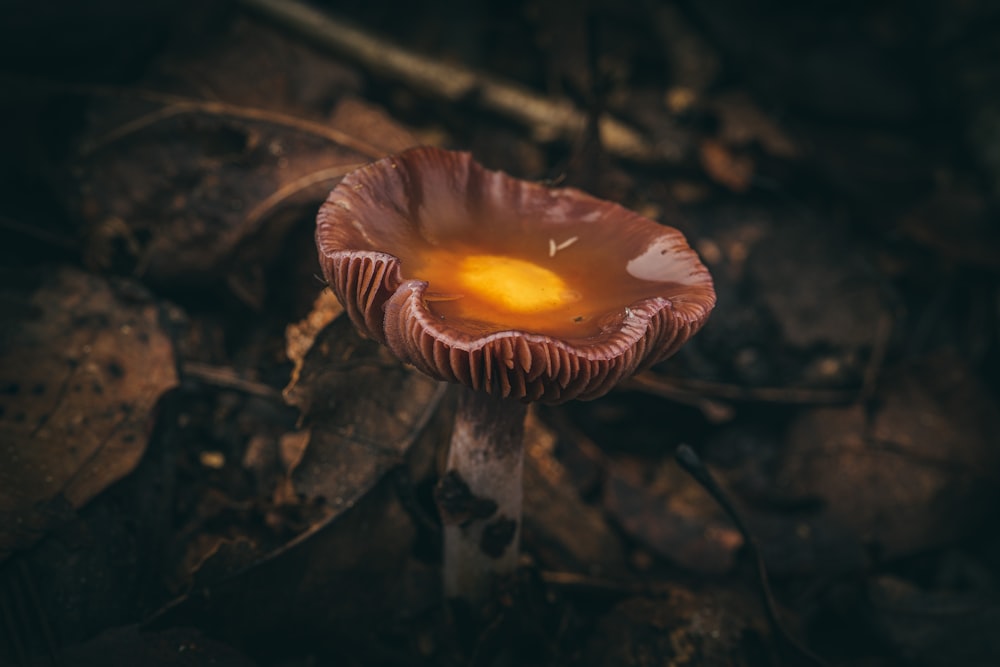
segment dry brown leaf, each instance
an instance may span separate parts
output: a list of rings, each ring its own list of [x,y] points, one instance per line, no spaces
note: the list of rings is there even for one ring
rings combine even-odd
[[[658,554],[692,571],[718,574],[730,571],[744,542],[738,531],[732,526],[719,506],[698,483],[674,464],[663,465],[651,470],[648,465],[635,460],[626,459],[611,463],[604,490],[604,504],[608,512],[625,532]]]
[[[174,627],[194,618],[217,617],[227,633],[238,630],[246,636],[265,637],[315,636],[335,647],[347,646],[358,637],[383,632],[399,616],[430,607],[439,601],[440,582],[429,567],[410,558],[417,531],[409,514],[400,502],[390,481],[385,479],[352,508],[347,508],[328,529],[318,531],[307,541],[299,540],[249,565],[244,554],[226,554],[223,550],[242,548],[229,544],[205,562],[209,569],[194,576],[201,586],[167,605],[157,616],[158,627]]]
[[[349,96],[340,100],[329,121],[332,126],[347,134],[361,138],[386,154],[398,153],[414,146],[417,142],[413,134],[407,129],[401,126],[383,110],[361,99]]]
[[[142,631],[138,625],[129,625],[109,629],[83,644],[69,647],[60,656],[61,663],[78,667],[103,667],[112,662],[125,665],[142,665],[146,667],[251,667],[257,663],[221,641],[209,638],[193,628],[171,628],[160,631]]]
[[[347,96],[356,84],[341,66],[270,32],[239,24],[208,52],[181,59],[168,59],[134,91],[103,91],[81,144],[82,154],[72,166],[79,182],[70,199],[88,226],[86,258],[93,265],[131,271],[154,284],[201,286],[227,279],[233,291],[250,304],[260,304],[265,286],[252,278],[256,266],[273,258],[291,224],[312,212],[344,174],[395,149],[417,142],[383,112]]]
[[[286,329],[286,353],[288,358],[294,365],[289,384],[289,389],[295,386],[298,381],[306,354],[311,349],[316,337],[320,332],[343,312],[343,307],[332,290],[325,289],[318,295],[309,314],[299,322],[288,325]]]
[[[941,183],[930,193],[916,202],[913,208],[900,218],[897,223],[899,232],[950,260],[995,271],[1000,270],[1000,228],[997,224],[995,214],[988,198],[969,183]]]
[[[741,92],[731,92],[718,95],[708,101],[707,107],[719,116],[720,124],[719,137],[726,145],[744,147],[756,141],[766,152],[779,158],[792,159],[799,157],[800,151],[794,142],[777,123],[765,114],[749,95]]]
[[[867,587],[876,628],[882,638],[909,665],[992,665],[1000,654],[1000,599],[991,586],[961,586],[957,589],[941,588],[924,589],[905,579],[891,575],[884,574],[872,580]]]
[[[804,414],[792,424],[788,438],[788,451],[776,483],[790,495],[822,499],[831,517],[852,530],[858,541],[878,546],[880,555],[893,558],[941,545],[969,533],[986,520],[996,519],[990,514],[997,501],[997,483],[1000,478],[1000,455],[991,436],[990,421],[997,405],[959,360],[948,355],[886,378],[877,411],[870,425],[863,406],[817,409]]]
[[[304,426],[308,429],[308,442],[289,474],[295,491],[308,502],[319,503],[319,509],[309,534],[351,507],[373,487],[389,469],[400,464],[409,448],[420,434],[440,402],[445,385],[402,365],[377,342],[360,338],[349,319],[337,318],[316,335],[311,348],[305,353],[297,380],[285,390],[286,401],[302,410]]]
[[[879,278],[869,270],[864,257],[848,237],[824,221],[809,216],[785,220],[768,230],[756,230],[760,235],[740,242],[746,254],[746,271],[770,317],[778,324],[782,340],[788,345],[803,349],[826,347],[844,349],[872,347],[878,335],[877,323],[889,309]]]
[[[704,139],[699,146],[699,156],[701,164],[711,178],[732,191],[740,193],[748,191],[753,181],[755,169],[754,161],[748,156],[738,154],[732,149],[713,139]]]
[[[33,542],[64,509],[78,508],[133,469],[144,452],[152,422],[152,412],[158,399],[177,384],[173,343],[159,325],[160,307],[141,289],[131,284],[127,295],[117,292],[105,280],[71,269],[59,269],[40,277],[34,286],[5,279],[0,300],[2,343],[0,350],[0,502],[0,558]]]
[[[569,474],[555,455],[556,435],[530,411],[525,426],[524,511],[525,541],[532,543],[532,548],[544,567],[574,571],[583,571],[591,574],[618,575],[626,571],[625,557],[620,540],[614,533],[600,509],[585,502],[575,488]]]
[[[187,575],[202,588],[218,585],[241,572],[257,570],[313,538],[324,527],[336,522],[329,532],[341,535],[340,520],[343,515],[364,502],[390,469],[402,465],[409,450],[436,411],[445,386],[395,361],[378,343],[360,338],[349,319],[337,317],[341,308],[330,292],[319,296],[310,315],[286,330],[289,353],[296,365],[294,377],[284,392],[287,402],[301,410],[300,429],[278,437],[275,455],[284,473],[270,492],[277,511],[290,513],[297,527],[294,537],[274,548],[263,547],[251,536],[207,534],[189,549]],[[340,556],[348,562],[351,557],[346,551]]]
[[[738,588],[690,590],[673,584],[667,595],[657,599],[642,597],[630,598],[616,605],[603,617],[587,644],[580,663],[586,667],[645,667],[650,665],[697,666],[746,665],[747,646],[759,642],[770,633],[763,621],[763,616],[751,594]]]

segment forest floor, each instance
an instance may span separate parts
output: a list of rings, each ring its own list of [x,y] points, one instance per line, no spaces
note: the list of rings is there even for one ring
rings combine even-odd
[[[406,8],[353,1],[315,6],[327,19],[298,26],[268,1],[128,3],[110,0],[98,4],[14,2],[0,28],[4,157],[0,168],[0,665],[723,665],[996,666],[1000,659],[1000,171],[1000,9],[987,0],[807,3],[712,0],[633,3],[439,0]],[[713,274],[719,301],[706,327],[676,355],[593,402],[531,407],[527,427],[522,567],[474,620],[441,600],[440,524],[432,498],[454,410],[453,394],[359,336],[322,282],[314,243],[316,209],[344,173],[418,143],[469,151],[485,166],[545,184],[580,188],[682,231]],[[673,456],[680,444],[691,445],[748,531]]]

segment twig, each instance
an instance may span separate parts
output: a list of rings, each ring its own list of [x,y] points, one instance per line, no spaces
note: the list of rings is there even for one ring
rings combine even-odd
[[[360,64],[375,74],[400,81],[412,88],[452,103],[469,101],[484,109],[504,116],[530,129],[536,141],[578,141],[587,126],[587,115],[567,99],[550,99],[518,84],[490,76],[459,65],[444,63],[404,49],[360,29],[348,25],[341,19],[309,7],[295,0],[238,0],[244,8]],[[654,146],[632,127],[606,115],[600,119],[600,133],[603,147],[612,154],[641,162],[676,162],[683,158],[682,148],[668,144]]]
[[[857,400],[858,391],[854,390],[824,389],[791,387],[750,387],[693,379],[667,378],[648,371],[634,377],[626,386],[670,398],[683,395],[698,397],[707,397],[738,401],[804,405],[845,404]],[[689,403],[694,398],[687,398]]]
[[[148,90],[127,90],[104,86],[54,84],[52,88],[66,92],[76,92],[82,94],[133,97],[164,106],[159,109],[126,122],[106,134],[83,144],[80,149],[81,154],[87,155],[136,132],[174,117],[197,113],[268,123],[297,130],[329,140],[373,159],[384,157],[385,151],[348,133],[336,129],[327,124],[276,111],[210,100],[205,100]]]
[[[244,218],[244,224],[252,226],[285,201],[295,195],[317,184],[335,180],[364,165],[362,164],[349,164],[319,170],[302,176],[289,183],[284,184],[251,209]]]
[[[770,623],[780,637],[797,652],[814,664],[825,667],[827,663],[798,641],[786,628],[777,611],[776,605],[770,586],[765,564],[755,537],[749,530],[726,493],[717,482],[698,456],[690,446],[683,444],[675,450],[675,457],[681,467],[693,477],[713,498],[721,506],[742,536],[747,549],[754,560],[761,597]]]
[[[874,397],[882,371],[893,328],[893,319],[888,313],[882,312],[879,317],[869,361],[865,368],[862,385],[861,398],[866,401]]]
[[[187,96],[147,89],[22,79],[0,74],[0,86],[8,91],[18,90],[25,94],[70,94],[139,99],[161,107],[129,120],[103,135],[81,143],[79,153],[86,156],[137,132],[172,118],[196,113],[266,123],[295,130],[331,141],[373,159],[384,158],[386,151],[351,134],[337,129],[327,123],[273,110]]]
[[[182,365],[182,374],[187,377],[193,378],[211,386],[238,391],[247,394],[277,401],[283,400],[280,391],[266,384],[249,380],[242,377],[232,368],[217,366],[195,361],[185,361]]]
[[[75,239],[45,230],[26,222],[0,215],[0,229],[16,233],[34,240],[63,250],[72,251],[79,250],[79,242]]]
[[[720,401],[711,399],[673,384],[671,380],[658,377],[650,373],[644,373],[628,379],[620,385],[621,389],[641,391],[697,408],[711,423],[724,423],[730,421],[734,415],[734,410],[731,405]]]
[[[543,582],[551,586],[569,590],[587,591],[626,596],[656,596],[669,595],[674,590],[674,585],[668,582],[652,581],[622,580],[574,572],[558,571],[542,571],[540,575]]]

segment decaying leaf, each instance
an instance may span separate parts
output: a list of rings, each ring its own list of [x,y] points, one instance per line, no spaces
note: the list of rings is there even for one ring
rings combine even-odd
[[[345,507],[328,529],[316,531],[309,540],[298,540],[250,567],[240,568],[232,553],[217,552],[208,565],[223,577],[198,576],[201,586],[163,609],[156,620],[157,627],[170,627],[192,617],[202,619],[211,626],[213,637],[246,637],[245,641],[263,651],[292,637],[315,637],[308,650],[322,650],[326,655],[341,656],[352,643],[397,624],[403,618],[437,601],[441,584],[433,570],[410,557],[417,529],[387,478],[351,508]],[[225,552],[236,545],[228,544]]]
[[[106,280],[65,267],[40,276],[31,285],[6,277],[0,291],[0,390],[0,558],[33,542],[64,512],[79,507],[132,470],[144,452],[156,401],[177,383],[173,344],[158,322],[160,307],[141,289],[131,284],[127,293],[118,291]]]
[[[286,354],[288,358],[294,364],[288,388],[292,388],[297,384],[306,355],[312,347],[318,334],[343,312],[343,307],[332,290],[323,290],[317,297],[310,312],[305,319],[299,322],[290,324],[286,329]]]
[[[571,480],[569,474],[555,455],[556,435],[530,410],[525,426],[524,501],[525,542],[530,543],[535,554],[545,567],[611,575],[626,571],[624,551],[618,539],[600,509],[584,502]]]
[[[702,589],[696,593],[676,585],[664,599],[631,598],[617,605],[601,620],[584,653],[583,664],[589,667],[643,667],[655,665],[703,665],[708,666],[743,665],[747,649],[743,644],[758,641],[769,633],[763,625],[761,615],[749,594],[738,589],[724,590]]]
[[[770,576],[776,579],[791,577],[828,576],[844,573],[854,574],[866,571],[871,564],[867,552],[855,533],[828,514],[812,509],[795,512],[780,506],[769,511],[753,510],[744,512],[744,518],[756,540]]]
[[[402,463],[404,456],[437,408],[445,386],[403,365],[389,355],[379,343],[361,338],[347,318],[338,318],[322,330],[305,356],[296,382],[286,389],[286,399],[303,412],[303,427],[309,431],[308,443],[290,474],[295,491],[309,501],[319,502],[322,510],[316,528],[331,520],[360,499],[389,469]]]
[[[171,285],[205,285],[248,272],[247,265],[272,258],[290,225],[306,210],[312,211],[346,172],[416,141],[385,114],[350,96],[355,83],[344,68],[275,34],[239,23],[230,38],[220,40],[212,50],[179,60],[165,60],[139,91],[100,98],[72,170],[79,182],[71,198],[88,227],[87,259],[93,264],[131,270],[153,284]],[[233,289],[251,304],[259,301],[260,284]]]
[[[727,521],[718,505],[693,479],[674,464],[661,465],[652,470],[636,460],[614,461],[605,484],[604,501],[607,510],[626,532],[657,554],[693,571],[720,574],[731,570],[743,541],[738,531]]]
[[[284,393],[287,402],[300,410],[300,430],[285,433],[270,443],[273,452],[247,452],[247,461],[264,455],[267,467],[276,465],[282,472],[269,484],[274,522],[291,518],[295,529],[279,543],[264,544],[255,534],[205,532],[189,546],[183,567],[186,586],[194,591],[212,589],[248,572],[253,572],[314,537],[322,529],[337,521],[330,529],[337,535],[351,528],[341,528],[340,517],[357,504],[361,505],[390,469],[400,465],[436,410],[445,386],[407,368],[388,355],[377,342],[361,339],[348,319],[339,317],[343,308],[329,289],[317,297],[312,310],[303,320],[286,327],[286,352],[294,364],[291,380]],[[224,495],[213,502],[226,507],[230,502]],[[350,563],[351,555],[343,550],[343,560]],[[256,443],[257,450],[269,445]]]
[[[880,547],[878,553],[886,557],[906,555],[946,543],[968,533],[994,513],[1000,469],[1000,455],[989,426],[997,410],[993,399],[957,358],[946,355],[886,378],[880,405],[869,427],[863,407],[821,408],[806,413],[793,423],[788,438],[788,449],[778,476],[779,487],[793,495],[822,499],[833,518],[851,528],[859,541]]]
[[[361,339],[348,319],[339,317],[339,305],[330,294],[318,296],[311,314],[286,330],[287,349],[297,368],[285,392],[287,402],[301,410],[300,429],[281,436],[276,455],[287,476],[272,490],[277,509],[292,512],[304,527],[277,548],[265,548],[252,536],[203,535],[203,543],[190,551],[197,557],[186,567],[190,572],[190,591],[172,604],[170,613],[211,605],[225,607],[227,616],[243,617],[248,579],[269,581],[253,594],[270,602],[296,586],[298,599],[324,605],[323,617],[345,618],[360,611],[362,603],[383,611],[388,599],[374,594],[373,584],[359,579],[356,571],[373,568],[386,587],[398,585],[384,572],[398,568],[409,552],[414,535],[413,522],[400,505],[389,470],[406,466],[408,453],[436,412],[446,386],[403,366],[374,341]],[[261,611],[250,613],[258,623]]]
[[[727,145],[743,147],[756,142],[769,154],[786,159],[794,159],[800,156],[800,150],[783,129],[759,107],[748,94],[737,92],[729,92],[713,96],[705,105],[720,118],[719,138]]]
[[[739,154],[732,149],[713,139],[704,139],[699,146],[699,156],[702,166],[712,179],[735,192],[746,192],[752,184],[755,168],[753,160],[748,156]]]
[[[142,632],[138,626],[126,626],[110,629],[82,645],[68,647],[62,660],[78,667],[96,667],[107,665],[111,655],[118,664],[142,665],[148,667],[251,667],[256,663],[240,653],[235,649],[216,640],[205,637],[201,632],[191,628],[173,628],[157,632]]]
[[[991,665],[1000,655],[1000,635],[996,631],[1000,626],[1000,602],[995,591],[986,586],[969,590],[924,590],[903,579],[883,574],[872,581],[868,589],[876,627],[885,642],[891,645],[908,664],[925,666],[946,665]]]
[[[841,348],[858,348],[871,346],[876,340],[878,319],[887,309],[876,277],[849,243],[847,237],[823,220],[808,218],[782,220],[767,237],[755,244],[747,260],[749,277],[759,289],[762,300],[779,327],[784,341],[798,348],[826,345]]]
[[[954,261],[993,270],[1000,269],[1000,233],[988,197],[967,184],[941,184],[933,191],[917,202],[898,222],[899,231],[911,239],[932,249],[942,256]]]

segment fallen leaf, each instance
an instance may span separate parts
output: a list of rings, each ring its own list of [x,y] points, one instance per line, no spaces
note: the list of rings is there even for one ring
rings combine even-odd
[[[286,355],[293,365],[289,388],[293,387],[297,384],[305,357],[308,352],[312,347],[316,337],[326,326],[344,312],[343,307],[332,290],[322,290],[315,300],[312,308],[306,318],[299,322],[288,325],[285,335],[286,341]]]
[[[996,449],[990,424],[997,411],[996,402],[956,357],[945,355],[887,376],[878,399],[880,404],[869,426],[863,405],[807,411],[792,423],[788,434],[787,449],[777,477],[778,488],[792,496],[821,499],[830,515],[863,543],[878,546],[878,553],[885,558],[899,557],[945,544],[971,532],[993,517],[1000,477],[1000,450]]]
[[[297,380],[285,390],[287,401],[302,410],[304,426],[309,430],[308,443],[290,474],[295,490],[309,501],[322,503],[316,528],[331,520],[363,497],[389,469],[401,464],[406,453],[436,410],[446,386],[400,363],[375,341],[362,339],[348,318],[338,318],[322,330],[305,356]]]
[[[991,665],[1000,655],[1000,600],[995,593],[984,590],[923,590],[907,581],[890,575],[884,575],[874,579],[868,588],[875,618],[874,627],[909,665]]]
[[[916,201],[912,209],[898,220],[898,229],[900,233],[929,248],[949,260],[994,271],[1000,270],[1000,236],[988,197],[968,183],[940,184],[930,193]]]
[[[200,631],[190,628],[172,628],[156,632],[145,632],[135,625],[108,629],[84,644],[68,647],[60,658],[63,663],[79,667],[102,667],[108,665],[111,655],[115,664],[142,665],[146,667],[251,667],[256,663],[229,646],[217,640],[205,637]]]
[[[783,220],[753,246],[747,259],[748,278],[757,286],[764,305],[779,327],[784,341],[798,348],[833,346],[837,348],[857,348],[872,346],[877,336],[876,322],[887,310],[878,277],[870,270],[849,239],[825,221],[810,216]]]
[[[145,450],[156,403],[164,393],[177,385],[173,344],[159,324],[160,308],[144,290],[130,283],[126,294],[99,277],[62,267],[39,275],[34,286],[6,278],[0,291],[0,341],[0,481],[0,558],[27,546],[70,509],[79,508],[100,492],[132,471]]]
[[[743,517],[756,540],[770,576],[774,578],[831,576],[847,573],[854,574],[866,572],[870,562],[864,546],[852,530],[827,513],[820,511],[804,511],[795,512],[779,507],[768,511],[758,510],[746,510]]]
[[[340,100],[329,120],[330,125],[351,136],[362,138],[378,150],[386,154],[398,153],[414,146],[416,142],[414,135],[383,110],[357,97],[347,96]]]
[[[731,570],[743,541],[738,531],[732,527],[715,501],[688,475],[672,463],[651,468],[635,460],[620,460],[611,463],[605,483],[604,506],[627,534],[654,552],[689,570],[720,575]]]
[[[619,538],[615,535],[600,509],[584,502],[574,485],[569,473],[555,455],[556,435],[530,410],[525,427],[524,499],[524,541],[545,567],[585,572],[589,574],[620,574],[626,570],[624,553]]]
[[[213,636],[241,638],[260,653],[293,637],[316,637],[309,649],[328,655],[342,655],[347,651],[357,650],[356,641],[397,630],[401,619],[439,603],[440,581],[435,569],[410,558],[417,529],[388,479],[384,478],[352,507],[346,507],[326,529],[314,532],[309,540],[298,540],[247,567],[243,566],[242,555],[219,552],[207,563],[221,579],[211,580],[210,572],[196,575],[201,586],[164,607],[154,618],[154,627],[190,624],[194,618],[209,626]],[[224,550],[233,550],[234,545],[225,545]]]
[[[743,665],[749,645],[759,642],[769,634],[762,620],[762,615],[748,593],[737,589],[711,589],[694,592],[675,585],[664,599],[631,598],[615,606],[600,621],[584,651],[582,664],[591,667],[644,667],[654,665],[682,666],[687,665]]]
[[[273,33],[241,22],[207,52],[181,58],[168,56],[135,91],[102,92],[81,142],[81,153],[70,166],[78,181],[70,199],[88,226],[86,256],[91,265],[129,271],[156,285],[212,286],[224,278],[241,299],[258,306],[266,288],[255,269],[275,255],[291,225],[308,211],[310,215],[343,174],[415,141],[383,112],[348,96],[354,86],[338,64]]]
[[[699,146],[699,155],[702,166],[712,179],[731,190],[740,193],[748,191],[752,183],[755,170],[754,161],[748,156],[738,154],[732,149],[713,139],[704,139]]]
[[[290,519],[295,530],[278,544],[262,542],[256,534],[206,532],[191,542],[187,550],[183,579],[194,594],[231,585],[236,578],[256,572],[313,540],[322,532],[334,540],[345,540],[338,556],[345,567],[368,558],[365,545],[354,541],[341,518],[357,506],[371,507],[368,497],[376,487],[393,487],[386,474],[392,469],[407,467],[409,451],[435,414],[446,385],[402,365],[377,342],[361,338],[348,318],[338,317],[340,310],[335,298],[320,295],[310,315],[286,330],[288,350],[297,367],[284,393],[287,402],[300,410],[300,429],[281,435],[274,444],[274,457],[283,472],[268,491],[274,510],[273,520],[279,523]],[[211,517],[234,508],[233,501],[221,493],[214,499],[208,495],[204,515]],[[399,553],[406,553],[409,530],[399,533]],[[367,514],[365,521],[378,522],[378,516]],[[199,603],[184,595],[185,604]]]
[[[742,92],[729,92],[712,97],[706,104],[707,108],[719,116],[720,122],[719,139],[727,145],[741,147],[757,142],[769,154],[786,159],[794,159],[799,157],[800,151],[791,138],[770,118],[756,104],[750,96]]]

